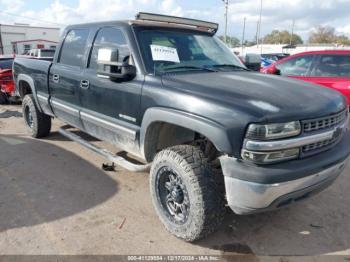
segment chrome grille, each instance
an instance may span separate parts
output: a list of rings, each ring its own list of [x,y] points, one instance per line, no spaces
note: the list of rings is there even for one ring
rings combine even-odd
[[[303,121],[303,130],[305,133],[317,131],[319,130],[331,128],[345,121],[348,116],[348,111],[347,109],[337,114],[327,117]]]
[[[304,133],[313,132],[328,129],[335,130],[333,138],[302,146],[302,155],[307,156],[319,153],[333,147],[342,139],[343,133],[344,124],[347,120],[348,116],[348,111],[347,109],[339,113],[328,117],[327,117],[310,120],[304,121],[303,122]]]
[[[335,138],[318,142],[316,143],[306,145],[302,147],[302,152],[304,153],[308,153],[329,147],[333,145],[334,144],[339,141],[339,137]]]

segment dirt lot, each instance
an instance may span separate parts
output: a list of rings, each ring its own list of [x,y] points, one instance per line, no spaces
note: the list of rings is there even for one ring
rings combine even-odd
[[[59,135],[55,130],[63,124],[55,119],[52,135],[46,139],[38,140],[31,139],[26,133],[22,120],[19,105],[0,106],[0,254],[193,254],[213,254],[246,253],[260,255],[293,255],[350,254],[350,166],[330,188],[313,198],[276,212],[247,216],[238,216],[228,212],[225,221],[218,232],[206,239],[193,244],[187,243],[177,239],[166,232],[153,210],[149,193],[147,173],[133,173],[118,169],[117,172],[104,172],[101,168],[104,159]]]

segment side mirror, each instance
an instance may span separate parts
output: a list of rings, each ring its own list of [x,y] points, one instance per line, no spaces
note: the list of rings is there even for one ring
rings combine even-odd
[[[260,71],[261,67],[261,56],[257,54],[246,54],[244,61],[247,68],[252,70],[255,71]]]
[[[105,49],[99,49],[98,54],[97,62],[98,66],[98,70],[97,73],[99,76],[106,77],[113,81],[128,81],[133,79],[136,75],[136,68],[134,65],[130,65],[127,61],[123,62],[119,62],[119,50]],[[124,60],[129,60],[128,58]]]

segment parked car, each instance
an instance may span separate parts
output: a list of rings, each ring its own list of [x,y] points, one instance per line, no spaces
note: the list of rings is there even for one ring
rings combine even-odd
[[[347,98],[348,104],[350,104],[350,50],[327,50],[325,51],[319,51],[305,52],[290,56],[275,63],[268,67],[261,70],[264,73],[282,75],[325,86],[341,93]]]
[[[271,53],[267,54],[261,54],[262,57],[269,60],[274,61],[278,61],[285,58],[289,56],[289,54],[285,53]]]
[[[17,89],[22,98],[24,123],[33,137],[38,138],[48,136],[51,128],[51,119],[55,117],[93,136],[111,143],[142,161],[140,166],[92,144],[66,129],[61,128],[60,133],[132,171],[143,171],[150,167],[150,190],[154,207],[165,228],[174,235],[187,241],[194,241],[211,233],[220,225],[225,213],[226,202],[236,214],[248,214],[276,209],[306,198],[330,185],[344,169],[350,152],[350,135],[348,131],[348,111],[345,98],[337,92],[293,79],[269,76],[248,70],[241,62],[215,35],[218,29],[218,24],[203,21],[145,13],[140,13],[135,20],[73,25],[65,29],[53,62],[21,58],[16,58],[14,64],[14,77]]]
[[[55,50],[53,49],[31,49],[24,55],[26,55],[33,58],[44,60],[52,61],[55,54]]]
[[[263,69],[261,68],[265,68],[269,66],[274,63],[274,61],[263,57],[261,57],[261,64],[260,71]]]
[[[14,95],[15,88],[13,80],[12,71],[12,67],[14,59],[14,57],[12,56],[0,56],[0,104],[4,104],[8,102],[8,99]]]
[[[243,56],[237,56],[244,65],[249,69],[253,71],[255,71],[259,72],[261,69],[261,57],[259,54],[249,53]]]

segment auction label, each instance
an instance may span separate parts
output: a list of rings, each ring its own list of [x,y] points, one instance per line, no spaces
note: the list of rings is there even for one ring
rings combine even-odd
[[[176,48],[168,47],[157,45],[151,45],[150,48],[151,46],[152,57],[154,61],[168,61],[178,63],[180,63],[179,57]]]

